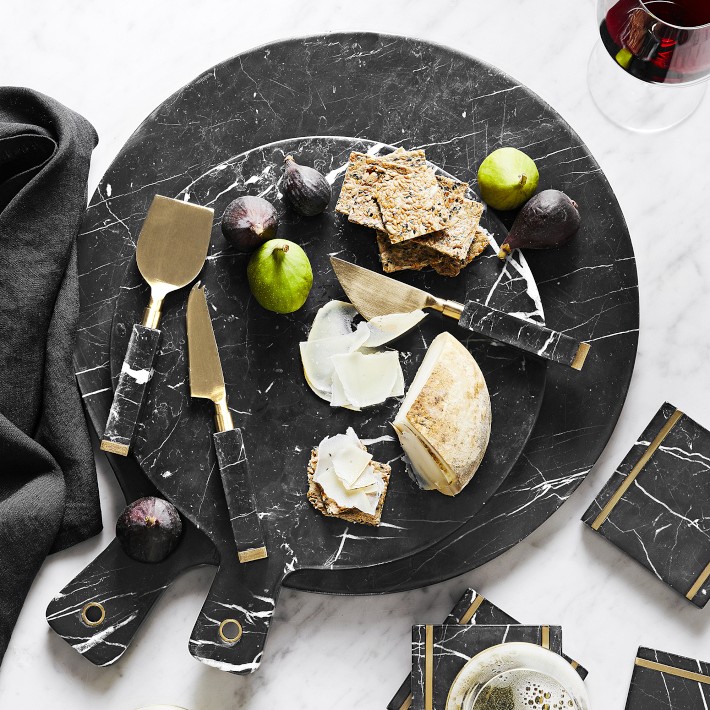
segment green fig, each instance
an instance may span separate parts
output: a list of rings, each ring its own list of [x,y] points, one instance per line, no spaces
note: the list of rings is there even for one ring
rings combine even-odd
[[[501,247],[498,255],[500,259],[505,259],[513,249],[544,249],[559,246],[565,243],[578,231],[581,220],[577,204],[564,193],[558,190],[550,189],[533,196],[521,209]]]
[[[535,162],[525,153],[515,148],[509,147],[503,147],[492,152],[484,159],[479,168],[477,178],[483,200],[491,207],[498,210],[511,210],[515,209],[527,201],[535,192],[538,186],[539,174]]]
[[[247,268],[247,277],[251,291],[258,303],[266,309],[278,313],[291,313],[302,307],[306,300],[312,287],[313,277],[311,265],[307,255],[299,245],[284,239],[273,239],[266,242],[253,253]]]

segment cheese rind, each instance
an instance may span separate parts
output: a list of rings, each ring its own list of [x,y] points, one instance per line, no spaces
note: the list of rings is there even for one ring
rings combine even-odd
[[[420,486],[428,490],[435,489],[446,495],[455,496],[467,485],[481,464],[490,438],[492,414],[489,395],[483,374],[469,351],[450,333],[440,333],[431,344],[396,416],[393,425]]]

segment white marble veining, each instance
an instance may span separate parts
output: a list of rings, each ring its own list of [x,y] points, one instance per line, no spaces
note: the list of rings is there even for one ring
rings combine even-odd
[[[84,114],[97,128],[101,140],[93,159],[90,192],[133,129],[165,97],[214,63],[253,46],[284,37],[336,30],[372,30],[417,36],[454,47],[494,63],[543,96],[575,127],[601,164],[627,217],[638,261],[641,305],[640,351],[627,403],[611,442],[592,473],[567,504],[525,542],[483,568],[433,588],[378,598],[338,598],[283,591],[261,671],[250,677],[235,677],[198,663],[188,654],[187,641],[214,570],[190,571],[168,590],[126,654],[112,667],[96,669],[49,630],[43,615],[48,601],[108,543],[123,499],[102,455],[99,460],[105,530],[102,536],[49,559],[33,586],[0,671],[0,708],[26,707],[132,709],[148,703],[173,703],[192,710],[288,708],[384,708],[409,665],[410,625],[415,622],[441,622],[466,586],[474,586],[507,612],[528,623],[562,624],[566,651],[588,667],[593,708],[623,709],[636,650],[640,644],[710,661],[710,614],[696,609],[584,526],[579,518],[663,401],[669,400],[700,422],[709,425],[710,335],[704,325],[710,305],[710,244],[705,244],[709,101],[688,121],[665,135],[631,135],[607,122],[596,110],[586,87],[586,62],[597,37],[593,2],[499,0],[495,3],[415,0],[246,3],[126,0],[119,4],[38,1],[3,7],[0,48],[3,83],[30,86],[49,94]]]

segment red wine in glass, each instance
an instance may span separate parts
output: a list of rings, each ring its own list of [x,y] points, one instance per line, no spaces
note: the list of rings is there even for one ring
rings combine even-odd
[[[710,0],[600,0],[598,5],[601,39],[606,49],[619,65],[630,74],[644,81],[654,83],[687,84],[701,81],[710,75]]]

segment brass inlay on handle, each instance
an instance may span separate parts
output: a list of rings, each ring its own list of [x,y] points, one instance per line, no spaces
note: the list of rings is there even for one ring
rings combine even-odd
[[[243,632],[242,624],[237,620],[232,618],[227,618],[220,623],[219,630],[219,635],[221,639],[227,643],[236,643],[241,639]]]
[[[427,624],[425,639],[425,710],[433,710],[433,626]]]
[[[106,452],[123,456],[127,456],[129,452],[129,446],[119,443],[111,441],[106,440],[102,440],[100,446],[101,450]]]
[[[268,556],[266,547],[263,546],[258,548],[253,548],[242,551],[238,551],[238,558],[241,563],[245,563],[267,558]]]
[[[594,521],[591,527],[597,531],[606,520],[616,505],[620,501],[666,437],[678,421],[684,415],[681,411],[676,409],[661,429],[632,470],[619,487]]]
[[[636,657],[635,665],[641,667],[693,681],[710,685],[710,676],[686,670]]]
[[[710,563],[709,563],[693,585],[685,597],[692,601],[710,577]]]
[[[105,608],[101,603],[95,602],[89,602],[82,608],[81,617],[83,623],[90,627],[95,627],[101,625],[105,619]]]
[[[469,623],[485,599],[482,595],[478,594],[470,606],[467,610],[462,616],[459,622],[460,624],[464,625]]]
[[[584,365],[587,356],[591,347],[589,343],[581,342],[579,346],[576,354],[571,365],[572,368],[576,370],[581,371]]]

